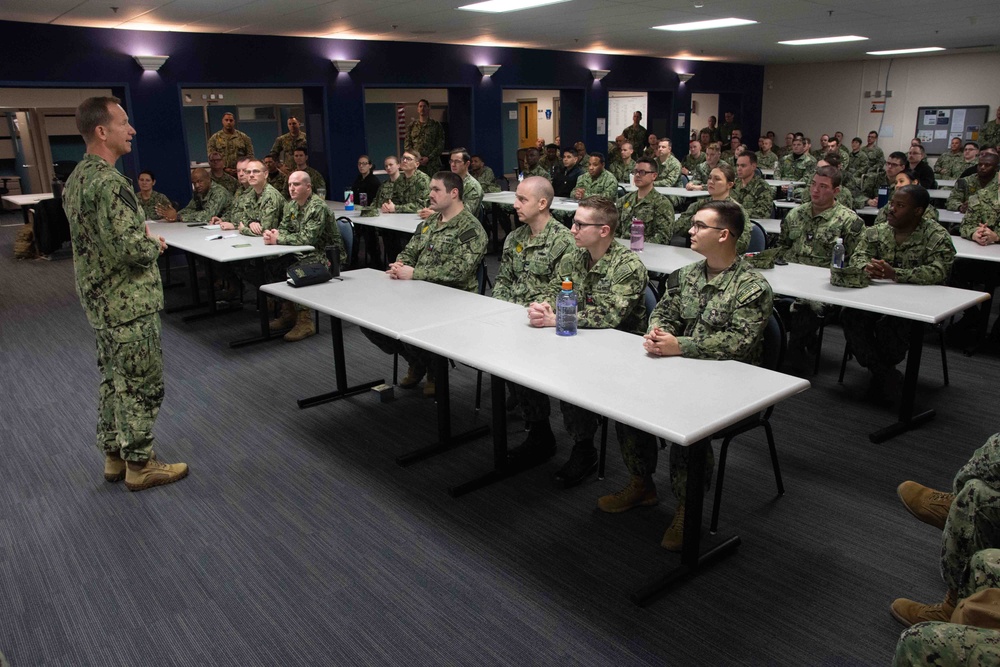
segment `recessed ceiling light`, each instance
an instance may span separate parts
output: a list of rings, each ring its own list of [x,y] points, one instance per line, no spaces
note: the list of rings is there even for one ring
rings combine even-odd
[[[690,31],[721,28],[748,25],[757,23],[756,21],[736,18],[717,19],[668,25],[655,26],[651,29],[671,31]]]
[[[946,50],[942,47],[924,47],[920,48],[915,48],[865,52],[869,55],[893,55],[908,54],[928,52],[941,51]]]
[[[867,37],[852,35],[846,35],[844,36],[839,36],[815,38],[795,40],[779,41],[779,44],[800,46],[805,45],[812,45],[834,43],[859,41],[863,41],[868,39]]]
[[[567,0],[488,0],[485,1],[458,7],[458,9],[462,10],[493,13],[498,13],[516,11],[569,1]]]

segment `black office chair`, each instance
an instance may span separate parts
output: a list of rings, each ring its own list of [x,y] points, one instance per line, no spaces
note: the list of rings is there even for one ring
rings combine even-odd
[[[943,380],[944,386],[949,386],[949,378],[945,340],[943,323],[939,323],[934,325],[938,332],[941,353]],[[844,351],[838,379],[838,383],[842,384],[844,379],[847,365],[849,358],[853,355],[849,344],[845,343]],[[920,326],[916,322],[911,326]]]
[[[54,199],[46,199],[33,205],[35,214],[34,218],[33,231],[37,250],[40,255],[49,255],[71,240],[69,222],[60,202]]]
[[[505,176],[501,176],[496,178],[496,182],[499,187],[501,191],[510,191],[510,182]]]
[[[767,242],[766,233],[761,225],[755,221],[751,221],[752,226],[751,231],[751,238],[746,252],[760,252],[766,249]]]
[[[352,268],[356,259],[353,254],[354,246],[354,234],[355,232],[353,223],[349,217],[337,217],[336,221],[345,249],[348,260],[348,267],[340,267],[343,269]]]

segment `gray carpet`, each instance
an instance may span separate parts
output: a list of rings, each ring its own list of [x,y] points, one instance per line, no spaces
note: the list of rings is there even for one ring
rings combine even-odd
[[[167,394],[155,431],[161,459],[188,461],[193,473],[179,484],[135,494],[102,481],[100,456],[93,444],[97,378],[93,337],[74,292],[71,261],[12,261],[13,227],[0,227],[0,439],[3,449],[0,495],[0,651],[12,665],[504,665],[888,665],[900,628],[887,611],[897,595],[938,602],[944,592],[937,570],[939,536],[909,516],[896,499],[895,485],[910,478],[943,488],[975,447],[994,431],[996,356],[949,353],[952,386],[943,388],[936,345],[927,345],[919,401],[939,409],[934,422],[882,445],[869,444],[866,433],[893,420],[893,413],[861,402],[866,374],[853,363],[843,386],[835,381],[844,339],[835,326],[827,334],[822,368],[811,390],[777,407],[774,423],[787,494],[776,500],[763,433],[741,437],[731,449],[720,532],[744,537],[739,551],[646,609],[634,608],[626,594],[679,559],[658,546],[673,509],[663,456],[660,467],[661,505],[614,516],[595,511],[596,497],[619,488],[627,478],[612,434],[607,479],[560,491],[548,479],[557,462],[454,501],[444,489],[489,468],[492,448],[488,437],[404,470],[393,462],[397,455],[434,440],[434,403],[396,388],[397,401],[382,405],[370,394],[300,412],[294,399],[326,391],[334,384],[328,321],[323,320],[321,334],[298,344],[272,343],[231,351],[227,341],[255,334],[253,304],[237,313],[185,325],[177,314],[162,317]],[[351,326],[345,326],[350,381],[391,376],[391,363]],[[488,422],[489,410],[473,412],[474,372],[462,366],[452,374],[455,428]],[[666,383],[650,400],[669,400],[681,387]],[[563,459],[569,445],[556,413],[554,421]],[[168,303],[181,303],[184,289],[168,291]],[[510,421],[510,438],[517,443],[521,425]],[[0,224],[17,223],[17,214],[3,214]]]

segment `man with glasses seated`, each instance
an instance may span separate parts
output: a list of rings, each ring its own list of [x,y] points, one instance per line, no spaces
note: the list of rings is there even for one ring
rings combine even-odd
[[[637,161],[632,173],[636,189],[617,200],[618,220],[617,236],[621,238],[630,238],[632,219],[642,220],[644,224],[644,237],[646,242],[664,244],[669,243],[676,213],[668,198],[654,189],[654,182],[658,173],[656,163],[652,158],[642,157]]]
[[[248,185],[247,189],[236,203],[228,211],[227,219],[217,216],[211,219],[211,224],[219,224],[222,230],[238,229],[242,235],[261,236],[265,230],[276,228],[280,223],[285,203],[283,196],[267,182],[267,172],[262,162],[257,160],[249,160],[244,169]]]
[[[459,176],[463,183],[463,199],[465,210],[474,216],[478,216],[483,196],[483,191],[478,181],[470,174],[469,169],[471,161],[471,156],[465,148],[454,148],[450,154],[450,168],[452,172]],[[435,212],[429,208],[425,208],[418,212],[422,220],[427,218]]]
[[[887,198],[891,199],[894,188],[895,178],[898,173],[905,170],[907,163],[907,157],[905,153],[897,151],[890,154],[884,163],[884,169],[868,173],[863,179],[860,192],[855,198],[855,206],[859,208],[867,206],[873,207],[878,206],[878,189],[887,187],[888,193]]]
[[[579,329],[598,328],[615,328],[635,333],[644,333],[646,317],[643,295],[648,279],[647,271],[639,256],[615,241],[618,213],[613,201],[602,197],[588,197],[581,201],[571,228],[576,247],[565,252],[552,279],[545,299],[532,303],[527,309],[530,325],[537,327],[554,327],[556,323],[555,304],[564,280],[572,281],[578,304],[578,325]],[[567,487],[577,484],[596,470],[598,461],[593,439],[601,419],[598,415],[563,401],[561,405],[564,425],[575,442],[569,460],[554,474],[555,481]],[[545,461],[555,454],[556,446],[554,437],[526,441],[524,445],[509,452],[512,459],[534,462]]]
[[[701,359],[734,360],[759,365],[763,354],[763,335],[772,311],[772,293],[767,281],[737,253],[737,241],[744,232],[744,215],[737,204],[726,201],[712,201],[697,211],[690,228],[691,248],[706,258],[673,272],[668,279],[666,293],[652,312],[643,345],[651,361],[663,364],[665,374],[669,371],[661,357],[680,356]],[[620,513],[636,507],[658,504],[657,491],[652,477],[656,469],[659,448],[655,436],[617,422],[616,429],[624,462],[632,476],[624,490],[598,498],[598,509],[610,513]],[[672,551],[680,551],[683,545],[684,511],[689,449],[673,443],[670,450],[670,479],[677,506],[672,522],[662,538],[661,546]],[[714,463],[712,447],[707,448],[705,491],[709,489]]]
[[[429,199],[430,185],[430,179],[423,171],[417,170],[420,163],[420,154],[415,150],[407,150],[403,155],[400,161],[401,175],[392,185],[391,198],[382,204],[380,209],[382,213],[415,213],[427,207]]]

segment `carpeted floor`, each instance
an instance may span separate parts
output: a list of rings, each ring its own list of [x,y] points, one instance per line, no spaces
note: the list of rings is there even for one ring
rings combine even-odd
[[[93,336],[75,295],[71,260],[13,262],[11,258],[19,214],[0,215],[0,272],[0,650],[12,665],[552,665],[888,665],[901,628],[887,612],[897,595],[938,602],[944,593],[937,568],[940,537],[901,508],[894,488],[908,478],[946,489],[958,467],[994,430],[997,357],[948,351],[952,386],[943,388],[936,338],[929,334],[920,383],[920,403],[938,408],[935,421],[880,446],[869,443],[867,433],[892,421],[893,412],[864,404],[865,372],[851,363],[844,386],[835,381],[844,339],[836,326],[828,330],[820,375],[810,377],[813,389],[778,406],[773,420],[787,493],[777,500],[763,433],[741,437],[730,451],[720,533],[742,535],[740,551],[644,610],[632,606],[627,594],[678,559],[658,546],[674,507],[661,460],[660,505],[614,516],[599,513],[594,500],[627,480],[612,435],[607,479],[560,491],[548,479],[570,447],[555,411],[561,453],[548,465],[454,501],[444,489],[490,467],[489,437],[403,470],[394,457],[435,438],[434,403],[397,388],[395,402],[381,404],[370,394],[300,412],[294,400],[328,390],[334,382],[328,321],[319,335],[297,344],[275,342],[232,351],[227,341],[255,334],[253,304],[234,314],[187,324],[176,314],[162,316],[167,394],[156,428],[159,458],[190,463],[192,475],[176,485],[135,494],[103,481],[94,435],[97,377]],[[391,361],[346,325],[349,380],[391,377]],[[478,416],[473,409],[474,370],[460,366],[452,375],[455,428],[489,421],[488,406]],[[665,377],[662,388],[636,387],[643,400],[666,400],[685,389]],[[615,363],[594,359],[594,382]],[[167,291],[169,305],[184,302],[185,288]],[[510,421],[510,438],[517,443],[521,424]]]

